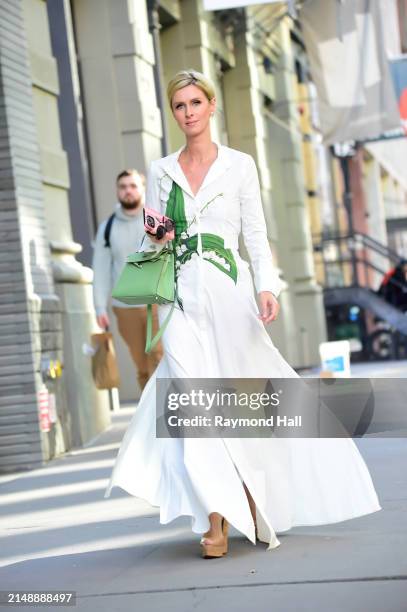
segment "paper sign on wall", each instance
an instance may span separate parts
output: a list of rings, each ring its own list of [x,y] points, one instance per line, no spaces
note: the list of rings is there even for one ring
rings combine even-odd
[[[49,394],[48,389],[45,387],[38,392],[38,402],[39,418],[40,430],[44,432],[49,432],[51,429],[51,423],[49,407]]]

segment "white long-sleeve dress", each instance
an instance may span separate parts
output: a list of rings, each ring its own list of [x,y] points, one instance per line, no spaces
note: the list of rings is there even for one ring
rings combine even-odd
[[[182,515],[190,515],[192,531],[200,535],[209,529],[209,513],[218,512],[255,544],[254,525],[242,481],[246,484],[256,504],[258,535],[272,549],[280,544],[276,534],[297,526],[335,523],[377,511],[381,509],[368,469],[353,440],[348,438],[157,438],[156,433],[156,378],[300,378],[274,345],[259,318],[249,266],[238,254],[238,237],[241,230],[251,262],[257,292],[268,290],[278,296],[283,286],[274,265],[268,241],[256,165],[251,155],[218,144],[218,156],[210,168],[197,194],[194,196],[178,161],[181,150],[152,163],[147,180],[146,205],[176,219],[180,241],[177,248],[176,265],[180,300],[163,335],[164,356],[142,393],[138,406],[122,441],[105,495],[109,498],[112,487],[118,486],[160,508],[160,523],[165,524]],[[171,305],[159,305],[159,319],[162,324]],[[158,248],[147,239],[143,248]]]

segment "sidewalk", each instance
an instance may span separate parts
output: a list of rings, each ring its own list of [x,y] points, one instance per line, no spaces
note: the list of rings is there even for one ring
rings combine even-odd
[[[26,474],[6,477],[0,484],[0,588],[10,590],[72,590],[77,592],[77,605],[73,609],[80,611],[117,612],[135,610],[143,612],[239,611],[274,612],[308,611],[341,612],[407,612],[407,439],[358,439],[357,444],[370,469],[383,510],[367,516],[332,525],[296,528],[279,536],[281,547],[267,552],[265,543],[252,544],[232,527],[229,554],[223,559],[204,560],[200,558],[199,537],[190,530],[190,518],[183,517],[167,525],[159,525],[158,510],[118,489],[114,489],[110,499],[104,499],[103,495],[118,446],[134,408],[127,407],[112,416],[115,424],[88,448],[77,450],[51,462],[44,468]],[[28,609],[21,606],[12,607],[17,610]]]
[[[407,378],[407,360],[391,360],[389,361],[366,362],[358,363],[351,363],[351,376],[354,377],[365,378],[374,377],[397,378]],[[320,367],[306,369],[300,372],[301,376],[318,376],[321,369]]]

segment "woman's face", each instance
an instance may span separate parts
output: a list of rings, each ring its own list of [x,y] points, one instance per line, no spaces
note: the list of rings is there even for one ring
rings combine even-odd
[[[195,136],[205,131],[208,127],[211,115],[215,110],[216,102],[214,97],[210,102],[203,91],[195,85],[191,84],[175,92],[172,101],[172,109],[174,117],[178,125],[186,136]]]

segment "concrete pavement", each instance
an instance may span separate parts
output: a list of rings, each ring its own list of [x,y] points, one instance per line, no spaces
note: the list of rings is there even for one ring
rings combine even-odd
[[[351,376],[361,378],[368,377],[401,378],[407,378],[407,360],[390,360],[388,361],[375,361],[369,362],[351,363]],[[321,370],[320,366],[315,368],[305,369],[300,372],[302,376],[318,376]]]
[[[115,488],[110,499],[104,499],[103,494],[118,446],[135,407],[127,407],[114,414],[114,425],[87,448],[76,450],[38,470],[22,475],[4,477],[0,483],[0,588],[10,590],[72,590],[77,592],[76,611],[116,612],[135,610],[143,612],[167,611],[188,612],[192,610],[217,612],[221,610],[268,612],[312,611],[321,610],[333,612],[407,612],[407,439],[358,439],[357,444],[370,469],[383,510],[364,517],[332,525],[296,528],[279,536],[281,547],[266,552],[266,544],[259,543],[255,546],[231,528],[229,554],[223,559],[204,560],[200,558],[199,537],[190,530],[190,518],[183,517],[167,525],[159,525],[158,509]],[[19,611],[27,608],[11,606]]]

